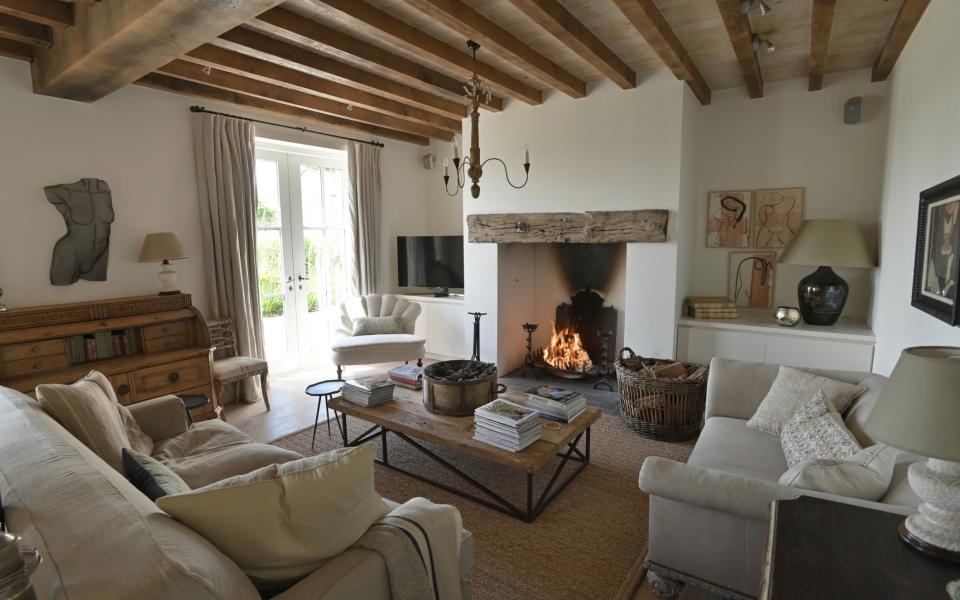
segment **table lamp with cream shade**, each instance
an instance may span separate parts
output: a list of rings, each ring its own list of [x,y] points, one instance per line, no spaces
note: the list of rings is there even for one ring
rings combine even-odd
[[[864,425],[868,433],[880,442],[928,459],[910,464],[908,478],[912,489],[923,501],[916,514],[910,516],[900,525],[900,536],[910,545],[929,554],[960,562],[960,347],[913,347],[904,350],[885,388]]]
[[[188,258],[185,248],[175,234],[171,232],[148,233],[144,241],[139,260],[140,263],[157,262],[163,262],[158,277],[160,284],[159,295],[169,295],[181,293],[176,285],[177,274],[170,263],[171,260],[175,260]]]
[[[829,326],[835,324],[841,314],[849,293],[848,283],[833,271],[832,267],[845,268],[871,268],[876,266],[859,225],[853,221],[845,220],[810,219],[804,222],[788,248],[784,251],[779,260],[781,264],[817,266],[817,270],[801,280],[798,286],[798,296],[799,308],[804,321],[809,324]]]

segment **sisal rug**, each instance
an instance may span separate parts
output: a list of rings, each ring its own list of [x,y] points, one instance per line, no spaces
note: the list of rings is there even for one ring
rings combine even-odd
[[[420,495],[438,503],[452,504],[460,510],[465,528],[474,534],[473,595],[476,600],[610,600],[630,597],[644,574],[641,562],[646,552],[648,499],[637,487],[638,472],[645,457],[655,455],[686,461],[694,442],[676,444],[648,440],[626,429],[618,417],[605,414],[592,428],[591,463],[531,525],[377,464],[376,485],[378,493],[399,503]],[[523,505],[525,496],[524,477],[491,464],[427,445],[440,455],[518,505]],[[433,461],[391,434],[388,441],[389,462],[460,487],[465,486],[435,466]],[[329,438],[324,424],[318,428],[315,450],[310,448],[313,427],[272,442],[276,445],[308,455],[339,447],[342,443],[334,422],[333,435]],[[535,500],[555,469],[549,466],[536,477]],[[352,418],[349,422],[351,438],[363,432],[369,425]]]

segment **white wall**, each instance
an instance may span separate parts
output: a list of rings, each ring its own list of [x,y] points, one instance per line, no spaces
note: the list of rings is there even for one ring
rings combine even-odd
[[[464,194],[464,214],[500,212],[543,212],[661,208],[672,210],[671,220],[679,208],[682,84],[665,69],[653,74],[634,90],[625,91],[606,81],[590,85],[588,97],[576,100],[561,94],[551,94],[541,106],[532,107],[512,101],[501,114],[481,113],[481,157],[499,157],[507,161],[513,181],[522,181],[523,146],[529,144],[531,159],[530,184],[520,191],[507,186],[501,165],[489,162],[484,172],[479,200]],[[674,348],[677,264],[676,227],[673,223],[668,244],[628,244],[624,343],[647,355],[671,356]],[[498,245],[467,243],[465,250],[466,276],[466,302],[468,310],[486,312],[481,339],[483,359],[497,361],[502,370],[518,366],[513,334],[522,335],[520,315],[498,315],[498,287],[518,278],[497,277]],[[510,336],[510,343],[497,344],[499,334]],[[465,131],[463,146],[469,148],[469,131]],[[509,301],[501,289],[500,303]]]
[[[199,102],[194,99],[131,85],[91,105],[32,94],[29,64],[0,57],[0,130],[4,135],[0,148],[0,181],[4,183],[0,199],[0,286],[4,291],[3,302],[10,308],[155,293],[157,265],[136,262],[146,232],[173,230],[184,243],[191,258],[176,262],[181,290],[193,294],[195,304],[203,311],[208,308],[202,253],[189,106]],[[82,177],[101,177],[111,186],[116,217],[112,230],[107,282],[80,281],[72,286],[56,287],[49,284],[49,269],[53,245],[65,232],[63,219],[44,197],[43,186],[76,181]],[[431,233],[426,220],[427,177],[418,160],[427,148],[386,139],[381,162],[383,190],[383,219],[380,286],[387,291],[396,288],[395,236]],[[342,140],[263,126],[256,127],[259,136],[343,149]],[[204,102],[209,108],[244,114],[241,108]]]
[[[910,300],[920,191],[960,174],[960,65],[956,51],[956,32],[960,26],[960,3],[955,0],[934,0],[928,8],[895,67],[890,83],[889,137],[882,197],[881,267],[876,288],[873,326],[878,339],[874,370],[886,374],[890,372],[903,348],[914,345],[945,345],[960,346],[960,330],[936,319],[910,306]]]
[[[878,223],[886,138],[887,84],[869,82],[870,70],[860,70],[827,76],[823,90],[808,93],[806,78],[767,84],[763,99],[750,100],[742,89],[714,91],[712,103],[698,112],[695,159],[697,183],[693,203],[697,220],[690,293],[697,295],[727,295],[728,249],[705,248],[707,194],[711,191],[726,191],[789,187],[805,187],[805,218],[852,219],[862,224],[870,242],[875,242]],[[866,318],[870,306],[872,289],[871,270],[837,270],[850,283],[851,289],[845,315]],[[799,279],[813,271],[812,267],[777,265],[775,280],[775,304],[797,305],[796,287]],[[855,95],[864,97],[863,121],[856,125],[843,125],[842,114],[844,102]]]

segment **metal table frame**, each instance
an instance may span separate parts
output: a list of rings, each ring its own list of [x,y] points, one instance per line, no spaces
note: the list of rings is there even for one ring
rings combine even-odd
[[[534,502],[534,473],[526,473],[526,500],[525,507],[518,506],[491,489],[406,434],[375,424],[353,439],[349,439],[347,428],[347,415],[334,409],[334,416],[345,447],[357,446],[380,437],[383,457],[375,459],[377,463],[507,515],[529,523],[533,522],[579,474],[590,463],[591,430],[589,426],[568,443],[566,452],[556,454],[562,459],[539,497]],[[388,432],[393,434],[455,475],[481,492],[486,498],[452,486],[390,463],[387,438]],[[574,463],[573,470],[558,486],[558,480],[568,463]],[[577,447],[584,437],[584,450]]]

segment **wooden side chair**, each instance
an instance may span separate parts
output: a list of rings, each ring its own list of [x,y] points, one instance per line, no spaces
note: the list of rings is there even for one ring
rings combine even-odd
[[[245,356],[238,356],[236,335],[230,319],[207,321],[211,344],[216,347],[213,365],[213,376],[215,392],[222,406],[223,392],[224,386],[241,381],[249,377],[260,377],[264,402],[267,410],[271,410],[268,395],[268,365],[266,360]]]

